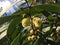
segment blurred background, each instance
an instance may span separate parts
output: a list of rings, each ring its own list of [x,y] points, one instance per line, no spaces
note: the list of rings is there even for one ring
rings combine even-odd
[[[21,4],[23,4],[25,1],[23,0],[19,2],[10,8],[8,7],[15,3],[16,1],[18,1],[18,0],[0,0],[0,13],[3,12],[3,10],[5,10],[8,9],[2,16],[8,16],[14,13],[14,12],[16,12],[17,10],[19,10],[19,6],[21,5],[21,7],[26,7],[27,5],[25,4],[25,5],[21,5]],[[8,27],[9,23],[5,23],[4,25],[0,25],[0,40],[2,41],[0,43],[1,45],[6,45],[6,43],[4,42],[3,41],[6,40],[6,33],[7,33],[7,29],[6,29]],[[37,0],[37,5],[39,3],[41,4],[44,3],[44,4],[53,4],[56,3],[60,5],[60,0],[43,0],[43,1],[42,0]],[[2,44],[2,42],[4,43]],[[9,8],[9,9],[8,8]]]

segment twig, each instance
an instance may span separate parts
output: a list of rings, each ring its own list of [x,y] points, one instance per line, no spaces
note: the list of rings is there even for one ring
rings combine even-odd
[[[27,0],[25,0],[27,4],[28,8],[28,14],[31,18],[30,13],[31,5],[34,3],[31,3],[30,7]]]

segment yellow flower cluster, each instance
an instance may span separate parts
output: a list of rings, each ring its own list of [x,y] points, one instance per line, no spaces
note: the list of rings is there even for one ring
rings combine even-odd
[[[39,29],[42,23],[42,20],[38,17],[34,17],[34,16],[30,18],[29,17],[22,19],[22,26],[25,28],[29,26],[33,26],[33,28],[31,29],[29,30],[28,31],[29,35],[30,34],[27,38],[28,40],[32,40],[32,41],[36,40],[37,36],[34,35],[36,34],[41,31]],[[34,28],[36,28],[38,29],[33,29]]]
[[[25,27],[30,26],[31,22],[33,23],[35,27],[40,27],[42,22],[40,18],[39,17],[35,17],[31,20],[30,18],[24,18],[22,21],[22,26]]]
[[[36,36],[34,35],[30,36],[28,36],[28,40],[30,41],[30,40],[34,41],[32,40],[36,40]]]

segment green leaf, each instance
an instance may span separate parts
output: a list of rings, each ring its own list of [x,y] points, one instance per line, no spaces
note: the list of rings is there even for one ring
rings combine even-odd
[[[28,2],[32,2],[32,0],[27,0]]]
[[[14,32],[17,26],[21,21],[22,20],[21,15],[18,17],[13,19],[10,24],[7,31],[7,36],[10,37],[11,37],[11,36]]]
[[[40,12],[45,10],[51,12],[56,12],[60,14],[60,6],[56,4],[43,4],[45,5],[40,5],[32,6],[30,10],[30,14],[33,15],[35,15],[40,13],[42,13]],[[26,8],[25,8],[24,9],[26,14],[28,9]]]
[[[8,16],[0,17],[0,25],[1,25],[6,22],[11,21],[11,19],[18,17],[18,15],[10,15],[12,16]]]
[[[18,34],[19,35],[14,38],[16,39],[13,39],[12,43],[11,41],[11,45],[16,45],[19,43],[22,44],[22,43],[25,39],[27,36],[24,30],[22,33],[22,31]],[[13,36],[14,36],[14,35],[13,34]],[[15,43],[16,44],[14,44],[14,43]]]
[[[20,37],[20,34],[18,34],[18,36],[12,41],[10,45],[18,45]]]
[[[55,18],[51,15],[49,15],[48,18],[49,20],[53,20]]]
[[[14,39],[20,32],[21,34],[21,32],[23,28],[21,25],[19,26],[17,26],[16,29],[11,36],[11,39]]]
[[[20,43],[21,45],[26,38],[27,38],[27,34],[23,32],[22,31],[20,38]]]
[[[23,41],[22,45],[29,45],[31,41],[28,41],[27,39]]]
[[[40,45],[40,43],[41,43],[39,39],[37,39],[34,43],[33,45]]]
[[[53,23],[51,23],[50,30],[45,33],[43,37],[45,38],[51,36],[49,35],[53,34],[51,33],[56,31],[53,29]]]

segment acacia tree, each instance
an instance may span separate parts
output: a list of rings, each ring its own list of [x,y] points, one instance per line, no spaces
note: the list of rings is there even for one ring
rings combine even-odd
[[[34,1],[32,3],[29,7],[28,1],[29,2],[31,3],[31,2],[32,1],[28,0],[29,1],[25,0],[28,7],[24,8],[20,8],[22,9],[15,12],[15,13],[10,16],[5,16],[0,18],[0,22],[1,20],[0,24],[2,24],[6,22],[10,22],[9,26],[7,30],[7,33],[8,45],[48,45],[49,44],[54,45],[58,42],[60,42],[59,35],[59,31],[56,30],[56,28],[60,25],[59,21],[60,23],[59,18],[60,20],[60,14],[59,16],[60,12],[60,8],[59,5],[55,4],[50,4],[36,5]],[[48,28],[46,32],[45,33],[45,28],[46,28],[49,27],[49,30]],[[53,40],[48,39],[50,38]]]

